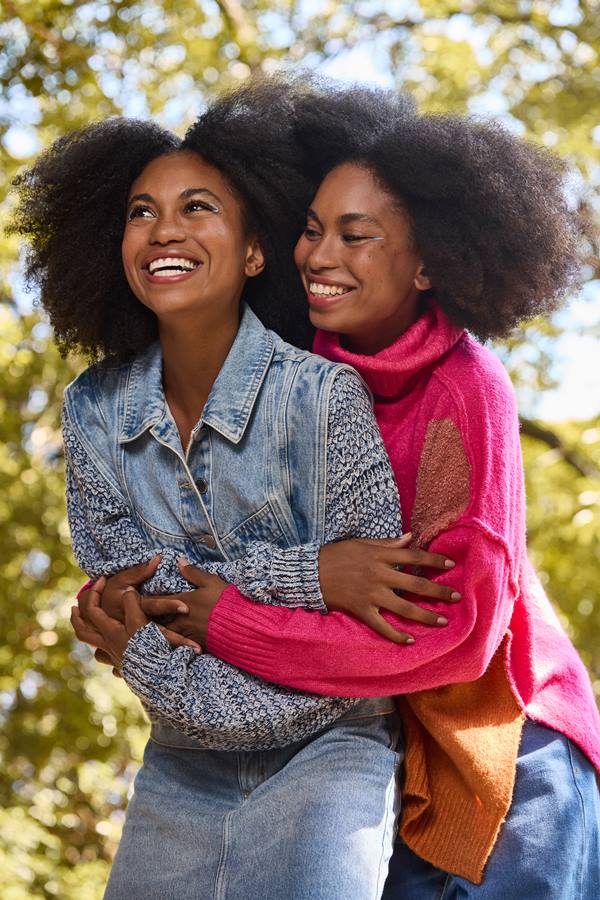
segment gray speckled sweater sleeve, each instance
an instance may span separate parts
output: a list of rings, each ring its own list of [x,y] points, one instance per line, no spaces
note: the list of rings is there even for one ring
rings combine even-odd
[[[282,746],[307,737],[334,721],[354,704],[355,700],[308,695],[262,681],[207,654],[198,656],[186,647],[172,650],[153,623],[139,630],[131,639],[123,659],[123,674],[131,689],[139,696],[151,715],[192,736],[208,748],[228,750],[254,750]],[[366,393],[355,375],[342,371],[333,384],[329,416],[327,516],[327,538],[333,540],[351,536],[389,537],[399,534],[400,524],[397,489]],[[150,586],[151,593],[189,589],[177,570],[177,553],[167,548],[148,548],[124,502],[102,478],[65,416],[64,423],[68,479],[68,508],[75,553],[81,566],[91,575],[108,574],[162,553],[163,561]],[[307,583],[309,592],[318,584],[318,548],[315,544],[267,555],[260,548],[272,550],[267,544],[252,548],[246,558],[258,561],[237,579],[233,577],[237,563],[225,564],[220,570],[226,579],[237,583],[245,578],[269,599],[275,599],[275,595],[304,596],[297,587]]]
[[[391,468],[362,385],[352,373],[344,371],[337,376],[330,400],[328,446],[328,485],[326,501],[325,543],[352,537],[396,537],[401,531],[400,511],[396,500],[396,515],[391,514],[389,500],[392,491],[398,494]],[[244,558],[231,562],[217,562],[205,566],[206,570],[219,575],[235,586],[249,598],[262,603],[317,610],[327,613],[321,593],[318,572],[319,545],[315,542],[286,549],[264,543],[253,543]],[[348,410],[352,411],[353,434],[348,434]]]

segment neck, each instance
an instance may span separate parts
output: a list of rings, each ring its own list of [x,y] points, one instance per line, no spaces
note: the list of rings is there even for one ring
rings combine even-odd
[[[191,321],[183,318],[176,321],[159,321],[159,336],[163,360],[163,387],[167,401],[180,430],[189,432],[199,419],[209,394],[235,339],[239,326],[239,308],[233,305],[225,318],[221,308],[219,317],[195,317]]]

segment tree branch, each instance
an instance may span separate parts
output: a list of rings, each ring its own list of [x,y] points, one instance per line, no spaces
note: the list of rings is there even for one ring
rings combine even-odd
[[[521,433],[540,441],[544,443],[551,448],[557,450],[563,460],[573,467],[579,474],[585,477],[596,479],[600,479],[600,471],[595,464],[581,455],[577,450],[566,447],[561,438],[553,431],[547,427],[542,426],[525,417],[520,416]]]

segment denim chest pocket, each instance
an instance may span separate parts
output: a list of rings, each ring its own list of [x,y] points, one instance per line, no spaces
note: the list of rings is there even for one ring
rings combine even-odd
[[[247,476],[243,490],[239,488],[240,480],[232,483],[232,466],[219,465],[211,480],[208,492],[200,498],[189,486],[189,473],[171,450],[162,446],[151,437],[146,441],[143,436],[133,445],[129,445],[122,458],[123,475],[132,509],[142,528],[151,539],[184,550],[197,542],[203,547],[207,536],[215,534],[226,558],[233,559],[243,556],[249,544],[260,541],[287,546],[283,530],[271,505],[265,497],[264,485]]]
[[[220,536],[220,542],[228,558],[235,559],[242,557],[250,544],[257,542],[265,542],[285,547],[288,543],[285,538],[284,532],[275,513],[270,504],[266,502],[263,506],[225,534]]]

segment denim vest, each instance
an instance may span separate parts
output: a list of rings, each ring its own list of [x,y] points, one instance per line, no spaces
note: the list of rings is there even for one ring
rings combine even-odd
[[[163,393],[161,349],[157,342],[128,365],[111,368],[103,364],[90,367],[67,388],[65,399],[72,423],[98,469],[125,502],[151,546],[172,547],[194,563],[241,558],[250,542],[265,541],[284,547],[314,541],[323,542],[326,484],[327,425],[329,390],[341,366],[291,346],[263,326],[248,307],[244,308],[238,333],[185,450]]]

